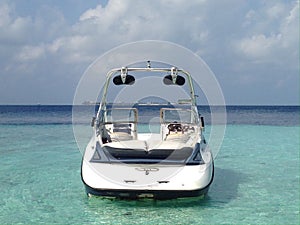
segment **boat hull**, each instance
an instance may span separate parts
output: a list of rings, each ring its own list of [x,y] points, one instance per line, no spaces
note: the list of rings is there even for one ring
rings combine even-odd
[[[113,182],[110,183],[102,177],[96,176],[94,174],[93,179],[88,178],[85,180],[85,172],[81,171],[81,177],[85,187],[86,192],[88,196],[98,196],[111,198],[112,197],[122,199],[137,199],[146,198],[162,200],[181,198],[196,197],[206,195],[213,180],[214,176],[214,165],[212,160],[211,165],[206,165],[206,169],[201,172],[201,178],[196,171],[198,166],[184,166],[185,169],[191,171],[191,169],[195,171],[195,175],[191,174],[190,173],[191,183],[186,183],[184,187],[179,181],[177,184],[173,184],[172,181],[181,180],[183,181],[183,177],[187,176],[178,174],[172,178],[170,183],[163,183],[155,185],[144,186],[130,185],[130,184],[122,186],[117,184]],[[97,178],[97,184],[90,182],[90,181]],[[86,165],[81,168],[87,168],[88,164],[82,163]],[[87,173],[91,174],[91,171],[87,170]]]

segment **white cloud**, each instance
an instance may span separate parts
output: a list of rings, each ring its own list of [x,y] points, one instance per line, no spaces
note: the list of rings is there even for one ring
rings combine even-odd
[[[19,72],[21,68],[34,76],[50,76],[76,74],[76,80],[82,71],[77,69],[87,67],[94,59],[113,47],[128,42],[149,39],[156,39],[170,41],[180,44],[200,54],[217,73],[224,81],[225,88],[231,88],[227,73],[231,79],[244,85],[250,80],[252,84],[257,81],[257,77],[239,76],[238,71],[246,75],[254,71],[252,62],[261,64],[263,68],[261,72],[256,71],[257,76],[262,73],[272,73],[274,77],[280,77],[282,72],[273,71],[266,69],[265,62],[269,67],[281,65],[287,70],[299,71],[299,1],[256,1],[246,2],[238,0],[229,0],[225,2],[200,0],[199,1],[173,0],[136,1],[130,0],[109,0],[106,5],[100,4],[77,15],[78,20],[71,24],[65,21],[64,12],[48,6],[37,10],[37,14],[20,16],[11,3],[0,3],[0,66],[6,69],[0,73],[13,74]],[[280,88],[285,82],[280,82]],[[64,10],[70,10],[67,6]]]
[[[260,27],[264,27],[265,30],[257,29],[257,24],[250,24],[249,20],[255,18],[256,14],[252,9],[246,15],[246,22],[248,31],[246,36],[234,43],[234,45],[239,53],[254,61],[263,63],[268,62],[280,63],[288,65],[289,64],[295,64],[298,56],[299,58],[299,1],[291,7],[281,4],[276,4],[269,8],[265,8],[261,13],[261,17],[265,19],[259,19]]]
[[[27,17],[20,17],[13,15],[15,14],[12,7],[6,3],[2,3],[1,5],[0,3],[0,46],[7,46],[24,44],[28,39],[28,37],[30,34],[30,29],[31,19]]]
[[[21,62],[31,61],[36,60],[42,57],[45,53],[45,49],[43,45],[39,46],[24,46],[21,50],[21,51],[17,56],[17,60],[19,60]]]
[[[62,53],[65,62],[72,63],[72,61],[77,63],[80,62],[80,54],[82,63],[91,62],[91,60],[113,47],[123,43],[145,39],[155,39],[168,40],[183,44],[192,42],[196,43],[203,42],[207,39],[209,34],[206,28],[202,26],[202,18],[198,13],[200,9],[199,7],[204,1],[182,3],[181,1],[177,1],[172,4],[168,1],[154,1],[150,2],[138,1],[110,0],[106,6],[99,5],[82,13],[77,23],[73,25],[67,33],[57,37],[47,44],[47,50],[52,54]],[[188,11],[191,15],[185,13]]]
[[[96,20],[102,24],[110,25],[111,23],[112,22],[123,16],[125,12],[128,12],[128,5],[129,7],[128,1],[116,0],[111,0],[113,1],[109,1],[107,5],[103,8],[101,4],[99,5],[94,9],[90,9],[85,12],[80,16],[79,20],[82,21],[91,19]]]
[[[3,27],[10,23],[10,7],[6,4],[1,4],[0,7],[0,27]]]
[[[298,40],[299,12],[299,2],[295,3],[293,8],[288,4],[280,2],[250,9],[244,13],[244,21],[239,22],[235,14],[228,14],[228,10],[234,5],[238,8],[238,1],[233,0],[221,5],[210,1],[172,1],[168,0],[147,2],[139,1],[110,0],[105,6],[99,5],[82,13],[75,24],[67,26],[62,15],[54,10],[46,10],[52,14],[43,18],[41,14],[37,18],[21,17],[15,15],[11,6],[7,4],[0,6],[2,31],[0,37],[1,43],[7,45],[5,41],[19,40],[22,45],[16,55],[29,57],[28,53],[24,53],[29,46],[35,50],[31,57],[39,51],[44,54],[57,54],[57,56],[66,58],[70,55],[69,64],[74,58],[76,63],[80,62],[80,57],[73,57],[82,55],[82,63],[85,63],[118,44],[144,39],[159,39],[172,41],[190,48],[196,52],[207,54],[217,51],[228,51],[228,39],[232,41],[238,53],[257,60],[264,58],[278,60],[272,55],[283,50],[288,51],[295,46]],[[235,36],[241,39],[231,38],[230,33],[225,33],[226,29],[235,32]],[[240,12],[245,6],[241,5]]]
[[[95,9],[90,9],[85,12],[80,16],[79,20],[82,21],[90,19],[93,19],[101,17],[101,14],[104,13],[104,8],[103,10],[102,5],[98,5]]]
[[[272,35],[268,37],[267,38],[264,34],[261,34],[257,35],[253,35],[252,37],[243,39],[239,43],[239,50],[241,50],[245,55],[249,57],[258,58],[265,57],[272,53],[274,48],[277,48],[278,44],[280,43],[282,39],[282,35],[280,34],[276,35]]]
[[[268,17],[273,19],[274,18],[281,18],[285,15],[286,11],[286,5],[284,5],[284,4],[280,2],[276,3],[275,1],[275,4],[269,8],[266,9],[266,13]]]

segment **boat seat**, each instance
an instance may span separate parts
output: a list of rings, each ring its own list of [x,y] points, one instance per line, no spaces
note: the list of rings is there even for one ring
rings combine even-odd
[[[184,134],[180,132],[176,133],[171,133],[166,136],[165,141],[169,141],[178,142],[185,143],[190,139],[190,135],[186,133]]]
[[[112,142],[104,144],[103,146],[107,146],[113,148],[126,149],[135,149],[144,150],[146,149],[146,145],[144,141],[136,140],[124,140],[126,141],[118,142]]]
[[[193,147],[186,146],[186,144],[173,142],[169,141],[161,141],[159,145],[155,146],[155,148],[151,149],[147,148],[147,144],[145,141],[137,140],[130,140],[132,141],[113,142],[107,143],[103,145],[103,150],[107,153],[111,160],[131,159],[150,160],[163,160],[168,158],[171,160],[184,160],[190,156],[193,150]]]
[[[133,140],[133,136],[126,132],[114,132],[110,134],[110,138],[112,142],[121,141]]]

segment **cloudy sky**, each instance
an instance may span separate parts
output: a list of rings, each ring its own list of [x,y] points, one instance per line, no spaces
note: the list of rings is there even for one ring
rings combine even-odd
[[[142,40],[161,40],[173,42],[183,46],[198,54],[208,65],[215,74],[221,86],[227,104],[299,104],[299,1],[291,0],[278,0],[274,1],[262,0],[196,0],[192,1],[180,0],[154,0],[148,1],[126,0],[63,0],[0,0],[0,104],[71,104],[77,84],[85,70],[96,58],[112,48],[125,43]]]

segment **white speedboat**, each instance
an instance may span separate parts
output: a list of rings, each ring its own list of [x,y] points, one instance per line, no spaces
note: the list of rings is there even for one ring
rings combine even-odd
[[[152,67],[149,61],[146,67],[125,67],[114,69],[108,72],[102,91],[102,99],[96,114],[92,122],[93,136],[86,148],[82,161],[81,176],[88,195],[134,199],[141,198],[167,199],[187,197],[193,197],[206,194],[213,180],[214,173],[213,156],[207,145],[203,134],[204,130],[204,122],[197,109],[192,77],[188,72],[173,66],[167,67]],[[141,101],[130,102],[133,96],[139,100],[149,96],[146,104]],[[158,96],[160,100],[167,100],[167,104],[156,103]],[[176,99],[182,97],[183,92],[188,98],[183,99]],[[120,88],[118,94],[113,88]],[[150,87],[146,90],[145,82]],[[113,103],[118,99],[122,99],[117,103]],[[169,97],[164,98],[163,93]],[[112,95],[112,100],[108,101]],[[155,86],[151,87],[153,82]]]

